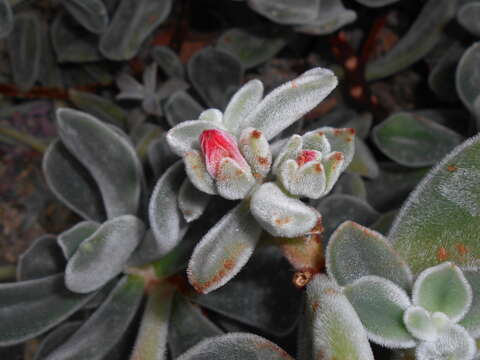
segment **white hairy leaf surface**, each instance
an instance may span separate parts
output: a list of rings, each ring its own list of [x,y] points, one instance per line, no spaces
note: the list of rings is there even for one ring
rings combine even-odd
[[[241,167],[232,159],[228,157],[224,157],[220,162],[216,179],[216,187],[219,195],[230,200],[237,200],[245,198],[256,182],[249,168],[246,169]]]
[[[82,242],[91,236],[100,227],[100,223],[89,221],[85,221],[79,223],[67,230],[58,235],[57,242],[61,249],[64,255],[67,260],[71,258],[78,248]]]
[[[194,250],[189,262],[187,272],[189,281],[198,292],[207,293],[220,287],[234,277],[248,261],[254,250],[262,230],[251,215],[246,204],[241,203],[228,213],[213,227],[208,232],[197,245]]]
[[[438,332],[436,327],[432,319],[432,314],[421,307],[417,306],[410,306],[404,313],[403,317],[404,323],[409,332],[416,338],[420,340],[427,341],[433,341],[438,337]],[[447,323],[449,320],[447,316]]]
[[[285,188],[290,194],[302,197],[307,197],[313,199],[317,199],[325,195],[325,190],[327,181],[324,168],[320,161],[311,161],[299,167],[294,160],[287,160],[281,167],[279,178]]]
[[[426,269],[419,275],[414,284],[412,294],[412,299],[414,304],[422,307],[431,312],[444,312],[453,322],[457,322],[463,318],[470,308],[472,301],[472,289],[470,285],[460,269],[455,265],[449,262],[448,262]]]
[[[211,195],[218,194],[213,179],[208,172],[205,163],[204,157],[198,150],[193,150],[186,153],[183,159],[185,164],[185,169],[188,176],[193,185],[199,190]]]
[[[463,270],[463,273],[466,278],[472,289],[472,303],[470,308],[468,312],[464,317],[459,323],[459,325],[463,326],[469,333],[472,337],[476,338],[480,337],[480,275],[478,270]]]
[[[195,220],[199,218],[204,212],[210,200],[210,196],[207,194],[197,189],[191,182],[188,178],[185,179],[180,188],[178,196],[178,205],[184,217],[185,221],[190,222]]]
[[[246,333],[231,333],[209,338],[202,341],[176,359],[179,360],[217,360],[232,359],[271,360],[294,360],[286,352],[275,344],[264,338],[257,335]]]
[[[340,287],[324,275],[316,275],[314,279],[308,284],[305,320],[302,326],[308,326],[307,333],[310,332],[312,338],[300,339],[306,354],[310,354],[304,359],[349,360],[373,360],[373,354],[364,328],[355,310],[342,292]]]
[[[476,354],[477,348],[474,340],[463,327],[456,325],[452,325],[441,334],[435,341],[429,342],[424,342],[420,343],[416,350],[415,354],[417,360],[433,360],[444,359],[467,360],[472,360]]]
[[[203,121],[209,121],[213,123],[217,123],[220,127],[223,121],[223,115],[221,111],[217,109],[211,108],[205,110],[201,112],[198,118],[198,120]]]
[[[376,276],[365,276],[344,288],[344,293],[356,311],[368,333],[369,339],[378,344],[390,348],[410,348],[416,346],[416,341],[406,328],[403,321],[403,313],[411,304],[410,300],[406,292],[394,283],[386,279]]]
[[[75,157],[87,168],[94,179],[100,190],[106,210],[109,219],[126,214],[136,214],[139,205],[143,172],[142,167],[134,149],[128,141],[109,126],[89,114],[71,109],[62,108],[57,111],[57,118],[58,132],[62,142]]]
[[[342,171],[346,169],[349,165],[354,157],[355,151],[355,130],[351,128],[341,128],[323,127],[316,130],[319,133],[324,135],[330,144],[331,152],[341,152],[344,158],[344,162],[342,165]]]
[[[189,121],[184,121],[168,131],[167,136],[167,141],[172,151],[179,156],[184,156],[188,151],[200,149],[199,138],[203,131],[213,129],[221,129],[222,127],[216,122],[205,120],[187,120]]]
[[[182,161],[178,161],[168,169],[158,181],[151,196],[148,211],[150,224],[156,243],[156,256],[160,257],[166,254],[178,244],[182,237],[185,226],[185,222],[181,213],[177,205],[179,188],[185,178]]]
[[[66,285],[71,291],[81,293],[87,293],[98,289],[116,276],[121,273],[128,259],[140,242],[143,237],[145,230],[145,226],[141,220],[131,215],[124,215],[108,221],[103,224],[88,238],[81,243],[77,250],[68,262],[65,272],[65,281]]]
[[[410,195],[396,219],[388,236],[394,247],[407,262],[415,275],[423,270],[448,260],[464,268],[477,269],[479,265],[477,254],[480,249],[480,235],[477,230],[480,225],[480,194],[478,185],[480,180],[480,137],[476,136],[466,141],[443,159],[424,179]]]
[[[316,106],[336,87],[338,82],[336,77],[333,72],[327,69],[318,68],[308,74],[303,75],[278,87],[266,96],[248,116],[244,121],[244,127],[252,127],[261,130],[269,140],[296,121]]]
[[[306,133],[302,136],[303,146],[304,149],[314,150],[318,151],[323,154],[329,154],[332,150],[330,143],[327,138],[325,132],[321,129],[314,130]]]
[[[263,96],[263,90],[264,92],[263,83],[259,80],[255,79],[249,81],[238,90],[232,97],[225,110],[224,119],[223,117],[224,126],[233,134],[239,135],[237,134],[245,127],[243,123],[247,117],[255,108],[261,100]]]
[[[262,132],[252,128],[247,128],[241,132],[239,143],[239,149],[252,170],[253,175],[257,180],[265,177],[269,173],[272,162],[272,156],[269,144]]]
[[[290,197],[286,194],[274,183],[269,182],[262,185],[254,193],[251,199],[250,208],[253,215],[263,228],[271,234],[275,236],[286,237],[294,237],[303,235],[311,230],[317,223],[319,216],[316,210],[306,205],[301,201],[295,198]]]
[[[326,179],[325,190],[325,194],[329,193],[339,178],[342,172],[345,168],[345,162],[346,164],[345,156],[340,152],[333,152],[326,155],[322,161]]]
[[[285,161],[290,160],[295,160],[299,154],[302,149],[303,143],[302,137],[299,135],[293,135],[288,141],[287,143],[282,146],[280,151],[276,157],[273,166],[273,173],[278,174],[280,167]]]
[[[346,221],[340,225],[330,238],[326,252],[326,266],[329,276],[336,280],[339,285],[344,286],[349,284],[367,275],[375,275],[389,280],[395,283],[407,291],[411,288],[412,282],[412,275],[406,263],[393,249],[390,244],[384,236],[377,232],[369,229],[351,221]]]

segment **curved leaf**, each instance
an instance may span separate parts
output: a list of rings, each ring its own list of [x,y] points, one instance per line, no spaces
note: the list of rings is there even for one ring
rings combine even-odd
[[[452,322],[457,322],[462,319],[469,310],[472,302],[472,289],[462,272],[458,267],[449,262],[444,263],[427,269],[420,273],[415,282],[412,293],[413,304],[419,306],[432,313],[439,312],[446,314]]]
[[[45,235],[34,241],[32,245],[19,257],[17,268],[17,279],[20,281],[32,280],[41,278],[55,274],[62,273],[65,265],[64,259],[60,249],[57,245],[55,236]]]
[[[367,80],[374,80],[386,77],[404,69],[424,57],[435,45],[439,40],[442,34],[442,30],[446,25],[455,15],[457,0],[429,0],[424,6],[421,12],[409,30],[395,46],[395,47],[382,57],[368,64],[366,70],[366,76]]]
[[[204,212],[210,200],[210,196],[204,192],[200,191],[191,183],[189,179],[185,179],[180,188],[178,195],[178,205],[183,215],[184,219],[188,222],[194,221],[200,217]]]
[[[220,287],[226,283],[236,275],[247,262],[252,254],[258,241],[261,231],[261,229],[251,215],[245,203],[240,203],[220,220],[215,226],[211,228],[194,249],[192,256],[189,262],[187,273],[190,284],[199,292],[203,293],[207,293]]]
[[[317,223],[319,217],[316,210],[306,205],[301,201],[295,198],[290,197],[286,194],[274,183],[265,183],[252,194],[250,207],[252,214],[264,229],[274,236],[287,237],[297,237],[309,232]]]
[[[380,150],[391,159],[402,165],[409,167],[421,167],[433,165],[439,161],[455,147],[461,143],[463,139],[460,135],[446,127],[435,122],[427,118],[403,112],[393,114],[373,129],[372,134],[373,140]]]
[[[107,9],[103,2],[100,0],[64,0],[62,3],[70,14],[84,27],[91,32],[98,34],[104,32],[107,27],[109,21]]]
[[[82,321],[75,321],[73,322],[67,322],[62,324],[52,331],[43,339],[38,348],[33,359],[34,360],[44,360],[46,356],[55,350],[59,346],[63,344],[71,335],[79,329],[82,324]]]
[[[294,360],[286,352],[273,343],[259,336],[246,333],[230,333],[228,334],[210,338],[204,340],[176,359],[179,360],[207,360],[239,359],[266,360]]]
[[[200,104],[184,91],[178,91],[171,95],[165,103],[164,108],[165,115],[167,119],[168,124],[173,127],[180,123],[184,121],[190,120],[197,119],[200,114],[203,110]]]
[[[65,281],[68,288],[73,291],[81,293],[86,293],[98,289],[119,274],[122,270],[128,259],[137,246],[144,235],[145,229],[143,222],[137,218],[131,215],[125,215],[104,223],[88,238],[82,242],[75,253],[69,261],[65,271]]]
[[[241,64],[237,58],[224,51],[210,47],[206,47],[192,56],[188,63],[187,67],[189,78],[195,89],[209,106],[215,108],[224,109],[232,93],[237,90],[241,83],[243,75],[243,69]]]
[[[285,129],[319,104],[337,85],[338,81],[333,72],[327,69],[319,68],[315,68],[306,72],[297,78],[282,85],[276,88],[263,99],[247,117],[243,122],[242,127],[252,127],[262,131],[268,140],[272,139],[276,135]]]
[[[393,225],[388,237],[402,258],[406,260],[415,275],[427,268],[448,260],[453,262],[462,267],[469,267],[475,269],[479,267],[477,253],[480,249],[480,239],[477,229],[480,224],[480,195],[478,188],[480,177],[480,136],[468,140],[456,148],[439,163],[410,195]]]
[[[63,274],[59,274],[40,279],[33,280],[22,282],[0,284],[0,346],[7,346],[23,342],[33,338],[45,332],[63,321],[89,301],[95,295],[94,293],[85,295],[72,293],[65,288]]]
[[[458,9],[457,14],[457,19],[460,24],[471,33],[476,36],[480,37],[480,4],[475,2],[471,2],[465,4]]]
[[[321,0],[299,0],[294,2],[294,3],[288,0],[248,0],[248,4],[252,9],[266,17],[272,21],[282,24],[299,24],[314,20],[318,12],[320,6]]]
[[[301,360],[313,359],[338,360],[373,360],[373,354],[369,344],[366,332],[355,310],[343,294],[341,288],[324,275],[317,275],[309,284],[307,288],[306,314],[304,322],[300,325],[305,328],[307,336],[299,340],[302,347],[299,356]]]
[[[375,275],[390,280],[406,290],[411,288],[412,280],[412,276],[409,269],[404,260],[399,257],[397,253],[393,250],[390,243],[380,234],[376,232],[350,221],[346,221],[334,232],[329,241],[326,252],[326,265],[329,276],[336,280],[339,285],[344,286],[354,282],[364,276]]]
[[[72,210],[83,218],[95,221],[103,221],[105,218],[105,211],[102,202],[101,195],[93,178],[83,166],[65,147],[60,141],[54,141],[50,145],[44,155],[42,167],[48,185],[56,197]]]
[[[406,328],[403,321],[403,315],[406,309],[411,305],[410,300],[406,292],[391,281],[375,276],[364,276],[352,284],[348,285],[344,288],[344,293],[356,311],[368,333],[370,340],[383,346],[394,348],[410,348],[416,346],[416,341]]]
[[[471,306],[468,312],[459,323],[459,324],[467,330],[472,337],[478,338],[480,334],[480,280],[479,271],[469,270],[463,270],[463,273],[472,289],[472,293],[473,297]]]
[[[100,43],[100,49],[104,56],[111,60],[128,60],[135,56],[143,42],[153,30],[159,26],[168,16],[172,7],[172,0],[160,0],[156,1],[144,0],[121,0],[119,5],[115,12],[113,19],[107,29],[102,35]]]
[[[65,258],[68,260],[72,257],[79,247],[81,243],[92,235],[100,226],[98,222],[85,221],[77,224],[71,228],[58,235],[57,242],[63,252]]]
[[[119,342],[132,320],[140,304],[144,290],[144,284],[142,280],[138,278],[125,276],[117,285],[99,309],[95,311],[91,317],[61,346],[49,355],[45,360],[63,360],[67,359],[90,360],[100,360]]]
[[[151,229],[153,233],[155,241],[155,250],[152,250],[152,259],[164,255],[174,248],[180,241],[183,235],[185,228],[185,223],[182,215],[177,205],[178,192],[184,178],[185,178],[182,161],[176,161],[163,175],[158,181],[151,196],[148,213]]]
[[[21,90],[26,91],[31,89],[39,76],[40,70],[40,65],[42,57],[42,28],[40,19],[37,14],[32,12],[26,13],[15,15],[14,27],[8,38],[8,50],[10,58],[11,71],[13,75],[13,79],[15,83]]]
[[[170,48],[166,46],[155,46],[152,50],[152,58],[166,75],[171,78],[185,78],[185,71],[183,65],[180,60],[176,53]]]
[[[480,72],[478,67],[480,56],[480,42],[476,42],[467,49],[462,56],[457,66],[456,75],[456,88],[460,98],[468,109],[473,112],[475,111],[475,105],[480,96],[480,87],[479,83],[480,79]]]
[[[217,41],[216,47],[237,57],[243,65],[245,69],[249,69],[267,61],[272,58],[286,45],[287,41],[286,37],[266,37],[261,35],[246,31],[240,28],[233,28],[224,32]]]
[[[400,0],[355,0],[358,2],[363,5],[370,7],[381,7],[389,5],[398,1]]]
[[[91,173],[101,191],[108,218],[112,218],[126,214],[136,214],[140,199],[142,172],[141,164],[134,150],[128,141],[110,127],[89,114],[70,109],[62,108],[57,111],[59,136],[64,144]]]

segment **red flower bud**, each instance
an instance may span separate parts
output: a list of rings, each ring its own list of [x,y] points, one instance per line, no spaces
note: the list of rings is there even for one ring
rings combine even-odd
[[[249,166],[240,152],[235,139],[228,133],[222,130],[216,129],[211,129],[209,130],[205,130],[201,133],[199,138],[202,152],[203,152],[205,158],[206,166],[208,173],[214,178],[217,176],[218,170],[222,159],[227,158],[231,158],[242,168],[249,169]]]
[[[300,166],[304,165],[304,164],[317,159],[318,155],[316,151],[310,150],[303,150],[298,156],[296,160],[297,164]]]

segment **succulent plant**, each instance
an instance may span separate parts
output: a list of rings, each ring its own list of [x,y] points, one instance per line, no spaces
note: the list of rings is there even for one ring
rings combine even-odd
[[[277,237],[298,237],[312,231],[319,221],[318,212],[300,202],[299,197],[321,198],[330,191],[341,173],[352,160],[354,148],[354,131],[350,129],[321,128],[301,136],[293,135],[280,151],[272,165],[272,155],[268,141],[318,104],[336,85],[336,78],[329,70],[318,68],[307,72],[274,90],[263,99],[263,85],[257,80],[250,81],[234,94],[223,115],[218,109],[208,109],[200,114],[199,119],[180,123],[168,132],[167,140],[174,152],[183,158],[187,175],[195,188],[209,195],[217,194],[229,200],[245,200],[207,233],[195,249],[190,262],[188,271],[190,282],[198,291],[206,293],[221,286],[236,274],[246,262],[252,253],[259,238],[262,228]],[[155,236],[161,237],[162,227],[156,227],[155,213],[151,207],[150,218]],[[270,168],[278,181],[269,181]],[[160,197],[154,190],[153,201]],[[196,207],[206,206],[199,203]]]

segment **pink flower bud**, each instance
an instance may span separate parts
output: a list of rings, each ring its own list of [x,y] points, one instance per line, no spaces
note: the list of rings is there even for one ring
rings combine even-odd
[[[242,168],[249,169],[249,166],[240,152],[235,139],[228,133],[222,130],[216,129],[211,129],[209,130],[205,130],[201,133],[199,138],[202,152],[203,152],[205,159],[207,171],[214,178],[216,178],[220,164],[222,159],[227,158],[231,158]]]
[[[298,156],[296,160],[297,164],[300,166],[301,166],[311,161],[313,161],[317,159],[318,155],[316,151],[308,150],[303,150]]]

